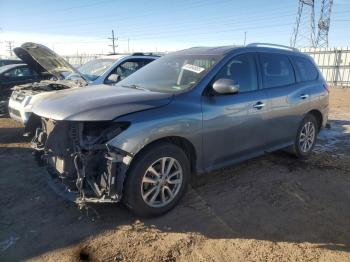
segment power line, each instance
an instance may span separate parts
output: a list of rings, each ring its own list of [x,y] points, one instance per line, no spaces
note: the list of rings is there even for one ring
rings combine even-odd
[[[209,26],[214,24],[207,21],[208,22],[194,23],[187,23],[183,25],[187,27],[186,32],[184,32],[183,27],[174,28],[174,25],[169,27],[164,27],[161,29],[155,30],[155,28],[147,26],[141,27],[137,26],[137,30],[128,30],[124,35],[125,38],[140,38],[144,36],[154,35],[156,32],[156,36],[160,37],[162,36],[171,34],[173,36],[183,35],[189,33],[193,36],[193,33],[199,34],[204,32],[197,33],[204,26],[208,25]],[[274,20],[284,17],[282,18],[292,17],[292,14],[284,14],[279,13],[279,15],[271,15],[259,17],[249,21],[235,21],[229,20],[224,23],[225,27],[232,31],[234,29],[240,29],[245,30],[245,27],[252,25],[253,29],[256,28],[260,28],[263,24],[267,28],[271,25],[275,25]],[[80,29],[80,33],[90,33],[91,29],[85,31]],[[217,28],[212,28],[213,32],[217,32]],[[210,33],[210,29],[207,29],[206,34]],[[131,29],[134,25],[130,25]],[[177,23],[176,26],[180,26]]]
[[[289,11],[281,13],[279,9],[276,9],[275,12],[271,12],[271,8],[269,13],[260,13],[260,15],[263,14],[263,16],[259,16],[255,15],[254,16],[250,16],[246,14],[242,14],[234,17],[232,15],[224,16],[221,15],[217,16],[209,16],[212,19],[204,18],[200,21],[193,22],[189,23],[188,21],[178,21],[174,24],[172,19],[165,20],[162,25],[168,21],[171,27],[177,27],[181,25],[195,24],[202,25],[204,21],[208,24],[208,23],[219,22],[220,20],[226,24],[227,20],[236,23],[239,21],[246,20],[246,22],[250,21],[254,22],[258,18],[266,18],[271,19],[271,16],[278,15],[277,17],[288,15],[293,15]],[[66,24],[66,23],[47,26],[48,25],[40,26],[35,27],[41,29],[50,28],[48,29],[56,28],[58,29],[67,27],[69,28],[90,25],[95,25],[99,22],[91,16],[87,18],[89,22],[85,23],[73,23]],[[127,21],[128,28],[132,28],[132,24],[129,16],[124,21],[119,15],[117,18],[109,17],[104,20],[99,21],[102,22],[118,22]],[[146,24],[142,25],[138,22],[134,24],[137,28],[141,29],[145,27],[150,27]],[[156,15],[148,14],[147,13],[146,17],[153,17]],[[139,15],[136,17],[139,18],[143,16]],[[79,22],[83,21],[80,18]]]
[[[243,26],[235,28],[231,28],[222,30],[216,30],[211,32],[207,31],[208,32],[200,32],[189,30],[183,31],[176,34],[172,33],[167,34],[163,34],[162,37],[167,36],[175,37],[186,36],[193,36],[195,32],[196,35],[196,39],[200,39],[197,36],[204,35],[209,38],[213,38],[213,35],[220,33],[231,33],[235,31],[237,31],[249,29],[253,30],[263,28],[266,32],[266,29],[267,25],[263,25],[257,26],[256,25],[249,27]],[[156,32],[152,33],[154,34],[150,34],[150,33],[143,37],[131,37],[129,38],[133,40],[140,39],[144,40],[147,39],[153,39],[156,37],[160,38],[159,34]],[[284,24],[278,24],[268,25],[269,28],[284,27],[290,25],[290,23],[286,23]],[[208,36],[209,32],[212,36]]]
[[[81,21],[85,19],[89,21],[93,20],[95,24],[99,18],[102,18],[102,20],[111,21],[115,22],[116,20],[120,21],[121,20],[130,21],[130,14],[126,12],[124,12],[124,14],[120,12],[118,16],[112,15],[108,15],[108,17],[107,18],[105,13],[103,16],[89,16],[87,15],[82,18],[81,17],[72,19],[64,19],[64,21],[69,23],[72,22],[77,21]],[[206,3],[202,0],[198,0],[195,2],[191,1],[189,5],[184,5],[184,3],[180,3],[180,5],[176,8],[172,8],[171,10],[172,12],[177,11],[181,11],[196,8],[215,5],[222,3],[230,3],[231,5],[232,1],[230,0],[219,0],[215,1],[207,0],[210,1]],[[158,11],[160,12],[157,12],[153,10],[149,11],[150,12],[140,13],[144,10],[148,10],[143,8],[138,13],[137,10],[132,10],[136,13],[137,12],[137,18],[143,18],[155,17],[160,14],[165,12]],[[54,10],[50,10],[50,13],[54,13],[56,11]]]
[[[108,22],[108,21],[121,23],[119,22],[123,21],[127,21],[129,27],[131,22],[129,14],[125,13],[123,16],[123,13],[119,13],[118,16],[108,16],[104,15],[103,17],[99,16],[84,16],[84,18],[80,18],[71,20],[66,19],[62,20],[65,23],[59,23],[53,26],[61,27],[64,26],[72,27],[74,25],[89,25],[99,23],[98,19],[101,18],[100,22]],[[186,11],[195,8],[199,8],[207,6],[215,6],[216,9],[218,4],[232,4],[232,1],[228,0],[221,0],[206,2],[208,3],[202,1],[195,2],[191,1],[190,3],[196,5],[184,5],[183,3],[177,8],[171,8],[171,14],[167,15],[168,21],[172,24],[174,24],[172,19],[168,18],[175,14],[175,11]],[[153,20],[161,15],[165,11],[159,12],[152,10],[149,12],[141,13],[142,11],[148,9],[142,9],[137,14],[137,19],[143,18],[149,19],[151,16]],[[249,17],[249,12],[244,14],[237,15],[233,16],[231,15],[229,16],[235,18],[237,22],[240,18]],[[209,18],[214,18],[214,21],[217,21],[218,19],[223,17],[221,13],[216,16],[210,14]],[[289,6],[284,3],[283,5],[279,6],[274,5],[274,10],[281,14],[279,7],[283,6],[284,7]],[[52,29],[53,25],[47,26],[40,26],[40,25],[35,28],[48,28]],[[85,20],[90,22],[88,23],[84,23],[72,24],[72,22],[76,21],[80,22]],[[254,20],[256,17],[256,13],[249,18]],[[271,15],[271,7],[266,15]],[[184,21],[177,21],[176,25],[181,23]],[[203,17],[200,22],[204,19],[209,20]],[[138,25],[139,28],[139,22]]]

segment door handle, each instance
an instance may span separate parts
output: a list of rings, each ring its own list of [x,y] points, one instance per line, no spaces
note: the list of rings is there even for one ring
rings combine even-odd
[[[265,103],[259,101],[259,102],[256,103],[253,107],[257,109],[262,109],[265,105]]]
[[[307,94],[301,94],[300,97],[301,99],[305,99],[309,97],[309,95]]]

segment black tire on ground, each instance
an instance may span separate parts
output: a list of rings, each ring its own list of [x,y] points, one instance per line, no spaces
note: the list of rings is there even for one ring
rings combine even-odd
[[[289,151],[297,157],[303,159],[304,159],[310,156],[315,145],[317,140],[317,136],[319,131],[318,123],[316,119],[312,114],[307,114],[304,118],[299,127],[295,138],[294,145],[289,148]],[[312,126],[313,124],[314,132],[314,138],[312,143],[308,150],[306,150],[306,151],[302,149],[301,136],[303,129],[307,123],[311,123]]]
[[[161,143],[159,144],[151,145],[134,158],[128,171],[124,187],[123,201],[126,206],[129,207],[132,212],[141,217],[149,217],[161,215],[169,211],[176,206],[185,193],[190,180],[191,171],[190,170],[190,162],[184,151],[179,147],[170,143]],[[182,182],[179,186],[179,189],[173,200],[164,206],[160,207],[152,207],[145,202],[142,196],[142,181],[147,169],[156,161],[164,157],[170,157],[176,159],[180,165],[183,172],[182,178]]]

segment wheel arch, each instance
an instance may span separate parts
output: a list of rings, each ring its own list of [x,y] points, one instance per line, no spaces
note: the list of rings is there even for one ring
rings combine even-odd
[[[159,138],[150,142],[144,146],[137,152],[133,158],[133,159],[130,164],[136,159],[137,159],[140,154],[149,148],[153,146],[156,146],[157,144],[168,143],[175,145],[182,149],[188,158],[190,163],[191,172],[196,172],[197,168],[197,153],[193,144],[187,139],[183,137],[177,136],[168,136],[160,138]]]
[[[322,126],[323,121],[323,117],[322,113],[318,110],[316,109],[312,109],[314,110],[310,110],[306,115],[312,115],[316,118],[318,126],[318,130],[319,132]]]

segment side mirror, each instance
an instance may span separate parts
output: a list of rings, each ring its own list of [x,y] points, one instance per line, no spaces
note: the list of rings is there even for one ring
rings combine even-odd
[[[119,82],[121,78],[118,74],[111,74],[107,79],[106,83],[111,84],[113,84]]]
[[[222,78],[217,80],[213,83],[213,88],[217,93],[222,94],[234,94],[239,92],[239,85],[234,82],[233,80],[229,79]]]

